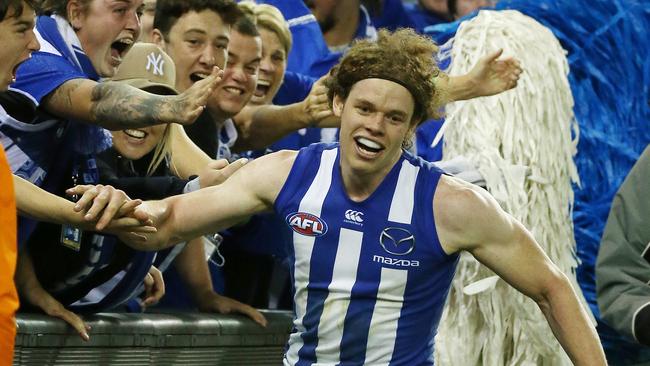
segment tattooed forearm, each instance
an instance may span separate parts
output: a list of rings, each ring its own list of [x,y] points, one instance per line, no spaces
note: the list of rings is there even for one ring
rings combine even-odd
[[[127,85],[115,82],[104,82],[96,85],[92,91],[92,101],[91,112],[94,121],[106,128],[115,130],[150,126],[157,124],[174,122],[174,117],[182,115],[182,102],[175,96],[163,96],[151,94]]]
[[[61,109],[73,109],[74,105],[73,97],[78,90],[83,86],[83,80],[72,80],[65,83],[53,91],[47,98],[48,101],[52,103],[57,105]]]

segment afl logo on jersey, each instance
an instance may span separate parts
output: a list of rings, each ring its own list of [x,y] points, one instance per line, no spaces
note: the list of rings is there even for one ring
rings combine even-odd
[[[328,227],[324,220],[312,214],[302,212],[298,212],[287,215],[286,220],[287,224],[297,233],[307,236],[311,236],[318,237],[324,235],[327,231]]]

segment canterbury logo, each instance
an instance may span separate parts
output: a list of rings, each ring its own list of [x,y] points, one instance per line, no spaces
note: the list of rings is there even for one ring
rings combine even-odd
[[[162,59],[162,54],[159,53],[155,54],[153,52],[148,55],[147,56],[147,61],[146,70],[150,72],[150,69],[154,69],[151,71],[154,75],[158,75],[163,76],[164,59]]]
[[[361,223],[363,222],[363,217],[361,216],[365,215],[361,212],[352,210],[347,210],[345,213],[345,217],[346,219],[354,222]]]

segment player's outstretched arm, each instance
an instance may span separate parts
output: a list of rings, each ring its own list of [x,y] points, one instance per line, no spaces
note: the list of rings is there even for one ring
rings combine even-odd
[[[181,94],[172,96],[163,96],[152,94],[119,82],[104,82],[98,83],[88,79],[71,79],[64,83],[45,97],[43,104],[48,112],[58,116],[98,125],[113,130],[142,127],[165,123],[172,123],[189,124],[193,123],[203,110],[209,96],[216,85],[221,79],[222,72],[215,67],[210,76],[196,83],[190,88]]]
[[[280,151],[255,160],[245,165],[223,183],[216,186],[206,188],[187,194],[170,197],[164,200],[146,202],[136,208],[136,213],[145,212],[152,218],[154,226],[158,229],[156,233],[147,233],[136,236],[127,234],[119,237],[132,247],[139,250],[160,250],[182,241],[187,241],[207,233],[212,233],[227,228],[256,213],[271,210],[274,202],[288,176],[297,152],[293,151]]]
[[[448,252],[467,250],[478,260],[491,269],[508,283],[535,301],[541,309],[558,340],[575,365],[606,365],[604,353],[596,332],[566,276],[553,264],[523,225],[501,209],[492,196],[484,190],[455,178],[442,177],[434,198],[434,215],[439,236],[444,249]]]

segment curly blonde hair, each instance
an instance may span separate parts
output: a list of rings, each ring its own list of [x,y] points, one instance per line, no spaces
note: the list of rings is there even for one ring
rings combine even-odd
[[[436,88],[435,78],[442,76],[433,56],[439,51],[437,45],[429,38],[419,35],[410,29],[399,29],[392,33],[386,30],[379,30],[377,41],[363,40],[355,42],[348,52],[332,70],[331,75],[325,82],[329,89],[328,96],[331,105],[335,94],[346,100],[354,84],[364,79],[377,78],[393,81],[405,87],[414,98],[415,104],[412,122],[417,125],[430,117],[436,117],[443,102],[442,92]]]

